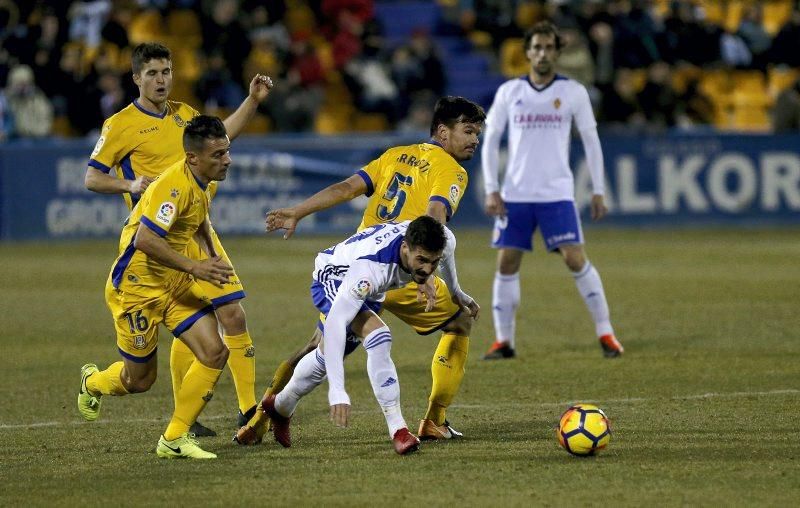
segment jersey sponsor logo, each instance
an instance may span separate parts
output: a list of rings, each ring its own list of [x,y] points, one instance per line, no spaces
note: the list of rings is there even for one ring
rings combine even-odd
[[[147,344],[146,339],[144,335],[136,335],[134,338],[133,347],[140,350],[146,348]]]
[[[450,200],[453,204],[457,204],[459,199],[461,195],[461,188],[454,184],[450,186],[449,196]]]
[[[186,123],[179,114],[175,113],[172,117],[175,122],[178,126],[182,128],[185,127]]]
[[[371,284],[369,280],[365,279],[361,279],[350,288],[350,291],[353,296],[359,299],[365,299],[367,295],[371,292]]]
[[[93,157],[95,157],[100,151],[105,142],[105,136],[100,136],[97,142],[91,155]]]
[[[173,198],[177,198],[180,193],[178,189],[174,188],[172,188],[170,192],[170,196]]]
[[[161,223],[168,226],[170,225],[174,217],[176,210],[174,203],[170,202],[163,202],[160,206],[158,211],[156,215],[156,220]]]
[[[139,131],[139,134],[145,134],[159,130],[158,126],[152,126],[145,129]]]
[[[559,98],[556,98],[553,103],[555,109],[559,109],[562,103],[561,102]]]
[[[563,118],[561,114],[543,113],[522,113],[513,115],[513,122],[515,126],[524,129],[547,129],[560,128],[562,123]]]
[[[457,173],[457,180],[461,183],[463,183],[465,179],[465,178],[464,174],[460,173]]]

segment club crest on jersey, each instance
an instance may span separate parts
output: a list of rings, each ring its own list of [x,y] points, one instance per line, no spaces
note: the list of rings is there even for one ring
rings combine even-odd
[[[156,215],[156,221],[168,226],[170,225],[175,214],[176,210],[174,203],[170,202],[163,202],[160,206],[158,211]]]
[[[182,128],[185,127],[186,123],[181,117],[180,115],[176,113],[172,117],[178,126]]]
[[[179,194],[179,190],[175,188],[172,188],[170,192],[171,197],[173,198],[177,198]]]
[[[91,155],[93,157],[97,155],[100,151],[105,142],[105,136],[100,136],[97,142]]]
[[[454,204],[458,203],[458,201],[460,197],[461,190],[460,189],[457,185],[453,184],[450,188],[449,195],[450,201]]]
[[[561,105],[561,102],[559,98],[556,98],[553,103],[555,109],[559,109]]]
[[[371,290],[371,282],[365,279],[361,279],[355,284],[350,288],[351,294],[355,297],[359,299],[365,299]]]
[[[134,342],[133,347],[140,350],[145,349],[147,345],[145,336],[143,335],[136,335],[134,338]]]

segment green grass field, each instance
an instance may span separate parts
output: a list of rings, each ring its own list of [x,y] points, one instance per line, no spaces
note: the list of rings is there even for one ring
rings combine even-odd
[[[474,329],[467,375],[448,419],[467,437],[457,442],[425,444],[416,455],[396,457],[366,376],[364,351],[359,350],[347,362],[348,387],[353,401],[353,426],[339,430],[327,421],[326,388],[317,391],[302,402],[293,421],[294,447],[285,450],[271,440],[247,450],[232,445],[237,400],[227,372],[201,419],[220,432],[220,437],[202,440],[203,447],[220,454],[217,461],[190,462],[158,460],[153,450],[173,408],[168,369],[169,336],[161,333],[160,378],[150,393],[105,400],[100,421],[83,423],[75,407],[80,365],[92,361],[103,367],[117,359],[112,323],[103,299],[103,286],[116,249],[115,241],[0,244],[2,359],[0,433],[0,506],[57,505],[304,506],[308,505],[551,506],[609,505],[708,506],[795,505],[800,494],[800,348],[798,337],[799,230],[654,231],[591,229],[587,233],[589,255],[603,277],[617,334],[627,349],[624,359],[603,359],[587,312],[562,261],[539,248],[523,265],[523,296],[518,323],[518,359],[486,363],[479,359],[494,337],[490,306],[495,253],[488,247],[488,232],[458,232],[460,282],[482,304],[484,313]],[[329,237],[298,237],[287,242],[275,237],[224,241],[250,296],[244,301],[257,350],[260,392],[280,360],[308,338],[316,317],[307,292],[315,252],[338,239]],[[390,316],[394,337],[393,355],[400,375],[404,415],[413,429],[424,413],[430,382],[430,362],[438,337],[420,337]],[[553,430],[561,412],[572,402],[597,402],[611,418],[614,432],[608,449],[596,458],[574,458],[558,447]]]

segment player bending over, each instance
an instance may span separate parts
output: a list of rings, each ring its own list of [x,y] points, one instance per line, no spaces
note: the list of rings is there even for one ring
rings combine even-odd
[[[391,356],[392,336],[388,327],[378,315],[386,291],[404,286],[410,283],[423,284],[432,276],[440,261],[444,259],[443,275],[450,288],[458,292],[458,282],[452,277],[453,237],[441,223],[428,216],[422,216],[411,222],[380,224],[368,228],[317,255],[311,288],[312,300],[323,316],[318,323],[324,337],[315,351],[302,357],[286,387],[278,395],[267,395],[260,405],[273,421],[275,439],[286,448],[291,445],[289,422],[300,399],[309,393],[328,376],[329,390],[330,418],[337,426],[347,427],[350,417],[350,399],[345,388],[343,358],[357,347],[362,336],[367,356],[367,372],[376,398],[384,415],[396,452],[401,455],[417,450],[420,442],[408,429],[401,412],[399,378]]]

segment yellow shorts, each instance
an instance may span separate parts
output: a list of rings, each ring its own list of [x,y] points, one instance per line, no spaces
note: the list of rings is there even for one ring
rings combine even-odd
[[[440,329],[457,317],[461,310],[459,306],[452,301],[452,297],[447,286],[442,279],[437,276],[434,282],[436,289],[436,302],[434,308],[429,312],[425,312],[426,302],[417,302],[417,285],[412,282],[402,288],[388,291],[382,307],[393,314],[412,327],[420,335],[430,334]]]
[[[202,289],[192,278],[186,275],[169,291],[147,295],[128,293],[115,289],[109,277],[105,290],[106,302],[113,316],[117,337],[117,343],[120,353],[123,357],[138,363],[146,363],[156,354],[158,339],[158,324],[163,323],[177,338],[203,316],[214,311],[209,297],[205,296]]]
[[[200,280],[195,281],[201,288],[204,294],[210,298],[213,306],[216,308],[226,303],[244,298],[246,295],[238,275],[234,272],[227,283],[220,288],[209,282]],[[194,239],[189,242],[187,247],[186,256],[192,259],[202,260],[209,258]],[[216,233],[212,227],[212,236],[217,254],[221,256],[228,265],[233,266]]]

